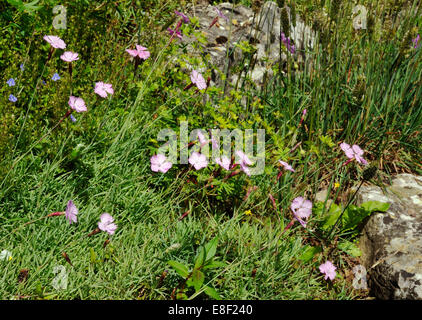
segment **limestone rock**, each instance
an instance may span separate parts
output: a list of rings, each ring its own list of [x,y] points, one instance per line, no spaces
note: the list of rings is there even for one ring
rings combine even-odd
[[[239,81],[239,73],[243,77],[247,74],[257,86],[264,85],[264,80],[273,77],[272,66],[287,59],[286,51],[282,43],[282,51],[280,56],[280,9],[274,1],[266,1],[262,7],[259,14],[255,15],[251,8],[240,5],[236,5],[229,3],[224,3],[214,6],[206,4],[197,5],[192,7],[189,15],[198,17],[200,29],[204,31],[207,38],[207,43],[203,48],[206,54],[208,53],[211,59],[210,63],[221,71],[213,73],[212,81],[217,84],[222,85],[221,74],[226,74],[229,82],[234,85]],[[315,34],[310,27],[305,25],[297,14],[295,27],[290,23],[290,33],[296,49],[304,49],[313,48],[315,40]],[[242,41],[246,41],[255,46],[252,63],[249,63],[250,59],[246,59],[242,51],[238,46]],[[216,7],[227,19],[219,17],[218,22],[210,28],[212,22],[218,16]],[[187,45],[196,40],[184,36],[182,41]],[[231,72],[234,66],[240,66],[241,71]],[[300,56],[297,50],[293,58]],[[291,22],[290,11],[288,7],[287,8]]]
[[[391,203],[390,208],[386,213],[371,216],[364,228],[361,243],[363,263],[368,273],[368,283],[373,294],[379,299],[422,299],[422,177],[415,176],[408,174],[399,174],[393,180],[391,186],[387,186],[385,191],[376,186],[363,186],[358,194],[358,203],[374,200]]]

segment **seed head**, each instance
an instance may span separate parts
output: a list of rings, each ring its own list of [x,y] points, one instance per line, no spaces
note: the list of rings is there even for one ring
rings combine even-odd
[[[289,37],[290,26],[288,14],[287,9],[283,7],[281,11],[281,15],[280,20],[281,20],[282,30],[286,37]]]
[[[364,181],[368,181],[374,178],[376,174],[377,170],[377,167],[375,166],[370,166],[370,167],[364,170],[363,173],[363,179]]]

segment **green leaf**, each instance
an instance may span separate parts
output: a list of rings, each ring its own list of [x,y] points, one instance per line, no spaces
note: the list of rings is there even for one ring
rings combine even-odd
[[[205,277],[204,273],[197,269],[194,269],[192,273],[192,279],[195,290],[195,291],[199,291],[201,288],[204,282]]]
[[[205,245],[206,256],[205,261],[207,261],[211,259],[215,256],[218,242],[218,237],[215,237],[214,239],[209,242]]]
[[[349,255],[353,257],[357,257],[361,256],[361,251],[359,247],[355,244],[352,242],[345,240],[343,241],[342,241],[338,244],[338,248],[343,251]]]
[[[324,230],[329,230],[335,223],[340,215],[342,210],[341,207],[333,203],[330,208],[328,212],[325,214],[327,215],[322,224],[321,228]]]
[[[97,259],[97,257],[95,252],[92,247],[91,249],[90,247],[90,260],[92,264],[95,264]]]
[[[210,297],[217,300],[221,300],[221,298],[215,289],[211,287],[207,286],[205,286],[204,292]]]
[[[216,268],[225,267],[228,265],[224,262],[220,261],[211,261],[211,262],[206,264],[203,268],[203,270]]]
[[[363,204],[362,202],[361,207],[368,211],[373,212],[385,212],[389,209],[390,205],[389,203],[386,203],[378,201],[369,201],[364,203]]]
[[[39,1],[40,0],[35,0],[31,2],[26,4],[23,4],[24,9],[25,9],[31,12],[32,11],[36,11],[43,7],[41,6],[36,6],[36,5]]]
[[[206,252],[204,247],[202,245],[198,250],[198,252],[196,256],[195,262],[194,269],[198,269],[203,266],[203,265],[205,261]]]
[[[364,208],[353,206],[355,205],[350,205],[344,213],[342,219],[342,226],[343,226],[342,230],[345,231],[354,229],[367,217],[371,214],[371,212],[364,209]]]
[[[176,272],[184,278],[187,278],[189,273],[188,270],[188,268],[184,265],[176,261],[170,260],[166,263],[168,264],[173,268],[174,268]]]
[[[24,5],[23,4],[22,0],[7,0],[7,2],[11,5],[17,7],[15,8],[20,8]]]
[[[311,260],[317,254],[321,252],[322,252],[322,248],[319,246],[315,247],[311,246],[306,246],[306,248],[305,250],[299,258],[301,260],[306,263],[307,262]]]

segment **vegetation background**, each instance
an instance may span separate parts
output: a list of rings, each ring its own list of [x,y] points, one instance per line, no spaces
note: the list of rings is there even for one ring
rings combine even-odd
[[[188,63],[206,67],[205,78],[210,76],[212,68],[206,55],[201,62],[176,41],[170,43],[167,28],[175,25],[179,19],[174,10],[186,13],[190,1],[146,0],[88,1],[32,1],[8,0],[0,2],[0,226],[0,250],[11,251],[12,259],[0,261],[0,299],[168,299],[172,298],[275,299],[354,299],[369,296],[367,291],[354,289],[352,268],[359,263],[358,235],[361,223],[372,211],[383,210],[381,203],[359,208],[351,205],[332,235],[329,231],[351,196],[349,190],[362,182],[362,169],[355,162],[343,167],[346,158],[338,145],[344,141],[362,146],[371,165],[379,170],[371,183],[387,182],[393,173],[405,172],[421,173],[422,78],[421,51],[412,47],[412,41],[421,31],[421,10],[419,1],[358,1],[368,9],[368,29],[354,30],[352,11],[357,1],[279,1],[295,8],[305,22],[318,32],[317,46],[307,54],[313,57],[313,66],[298,64],[290,55],[286,65],[274,63],[275,76],[262,87],[256,88],[250,81],[223,96],[223,88],[209,87],[205,104],[202,94],[182,90],[190,81],[182,67]],[[171,128],[176,131],[182,120],[188,120],[190,128],[266,129],[266,174],[250,177],[238,175],[227,181],[217,175],[215,165],[199,171],[177,164],[167,174],[157,174],[150,171],[150,160],[162,143],[155,139],[162,128]],[[80,53],[80,59],[74,65],[72,81],[58,51],[46,65],[49,46],[42,37],[48,34],[59,35],[67,44],[67,49]],[[296,196],[304,196],[313,201],[314,209],[306,230],[298,223],[283,233],[292,218],[289,207]],[[87,101],[88,112],[76,115],[77,123],[67,119],[55,127],[66,112],[70,93]],[[88,237],[104,211],[115,217],[118,228],[113,237],[103,233]],[[126,50],[136,44],[146,46],[152,54],[136,71]],[[71,198],[79,209],[78,223],[69,225],[63,217],[42,218],[53,212],[63,211]],[[53,7],[60,4],[67,8],[67,29],[53,29]],[[112,82],[115,92],[111,98],[102,99],[92,90],[95,81]],[[317,267],[328,259],[337,266],[337,277],[333,282],[324,280]],[[200,45],[204,38],[192,17],[192,24],[183,26],[183,33],[197,36]],[[290,162],[296,173],[285,173],[277,180],[279,159]],[[328,188],[327,200],[321,204],[314,201],[316,193],[324,187]],[[52,283],[65,275],[67,284],[60,290]],[[12,77],[17,85],[10,88],[5,82]],[[56,71],[62,77],[58,82],[50,79]],[[14,104],[7,99],[12,93],[19,99]],[[299,125],[304,108],[308,111],[303,124]],[[60,275],[54,268],[61,265],[65,267]],[[213,175],[213,188],[207,183]],[[345,219],[357,216],[350,224]],[[249,1],[240,1],[245,5],[254,5]]]

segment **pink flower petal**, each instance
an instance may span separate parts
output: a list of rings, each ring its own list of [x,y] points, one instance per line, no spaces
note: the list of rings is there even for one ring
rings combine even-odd
[[[192,70],[192,72],[190,78],[193,84],[195,84],[199,90],[202,90],[207,88],[206,82],[202,75],[197,71],[196,70]]]
[[[53,47],[59,49],[64,49],[66,48],[66,44],[65,43],[62,39],[57,36],[51,35],[46,35],[42,38],[46,41]]]

